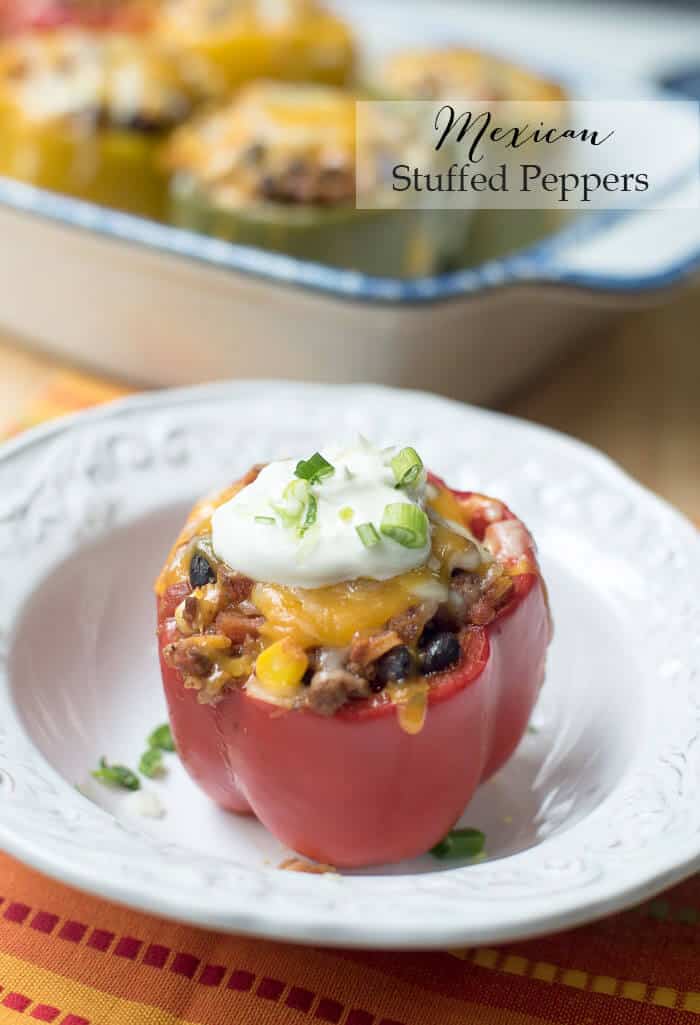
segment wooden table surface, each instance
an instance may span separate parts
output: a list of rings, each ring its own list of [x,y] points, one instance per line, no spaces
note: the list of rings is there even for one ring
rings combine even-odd
[[[700,288],[673,295],[664,306],[631,314],[605,333],[584,339],[568,358],[500,406],[507,411],[562,430],[602,449],[634,476],[694,518],[700,520]],[[9,423],[51,378],[60,364],[46,356],[35,354],[0,336],[0,428]]]

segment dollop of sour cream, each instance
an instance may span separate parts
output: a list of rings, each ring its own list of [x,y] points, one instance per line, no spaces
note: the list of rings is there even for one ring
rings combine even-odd
[[[347,449],[323,449],[321,454],[334,470],[310,485],[295,475],[299,460],[291,459],[269,463],[254,481],[215,511],[212,517],[212,545],[217,556],[234,569],[258,581],[302,588],[315,588],[361,578],[383,581],[425,564],[430,554],[430,530],[425,512],[426,490],[425,473],[421,466],[417,478],[408,486],[398,487],[392,461],[400,449],[382,450],[362,440]],[[390,505],[394,516],[407,511],[392,508],[399,504],[414,508],[426,527],[417,547],[408,547],[381,529]],[[291,525],[284,511],[300,500],[306,509],[311,494],[314,522],[303,531],[304,511]]]

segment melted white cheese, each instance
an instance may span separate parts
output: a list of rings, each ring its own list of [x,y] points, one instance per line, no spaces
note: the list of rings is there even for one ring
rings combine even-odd
[[[343,450],[324,450],[322,454],[334,467],[334,474],[309,488],[317,503],[316,523],[300,538],[297,527],[285,526],[274,506],[280,504],[286,488],[295,480],[296,459],[271,463],[262,470],[257,479],[216,510],[212,518],[212,542],[215,553],[233,569],[259,581],[295,587],[314,588],[361,578],[385,580],[425,564],[430,554],[430,529],[426,534],[425,543],[418,548],[409,548],[381,534],[380,528],[386,506],[401,503],[424,509],[426,494],[424,474],[410,491],[397,488],[390,460],[397,450],[380,450],[361,440],[356,446]],[[356,531],[359,525],[372,523],[380,538],[379,543],[367,548]],[[274,518],[274,523],[260,522],[256,517]]]

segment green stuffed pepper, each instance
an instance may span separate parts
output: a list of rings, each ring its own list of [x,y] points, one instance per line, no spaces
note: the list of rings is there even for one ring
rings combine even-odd
[[[391,55],[373,71],[371,85],[373,94],[387,98],[436,101],[463,100],[501,103],[516,102],[533,103],[533,116],[538,110],[537,104],[565,104],[567,95],[559,84],[529,69],[484,51],[462,47],[427,48],[404,49]],[[541,209],[482,209],[465,214],[464,223],[465,240],[459,262],[464,267],[502,256],[543,238],[561,225],[562,214],[556,211]]]
[[[356,96],[332,87],[261,81],[243,88],[226,106],[193,120],[175,132],[166,150],[166,163],[171,172],[172,219],[177,225],[238,243],[288,254],[298,258],[383,276],[413,277],[434,273],[451,263],[462,242],[450,211],[403,209],[382,176],[387,174],[400,125],[378,122],[371,146],[363,148],[362,160],[356,162]],[[371,209],[357,209],[355,201],[358,174],[372,181],[387,200],[386,205]]]

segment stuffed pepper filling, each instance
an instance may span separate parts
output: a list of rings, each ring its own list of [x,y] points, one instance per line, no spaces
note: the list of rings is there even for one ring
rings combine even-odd
[[[503,504],[475,494],[466,504],[426,472],[419,454],[411,447],[381,450],[361,441],[356,447],[311,454],[308,459],[283,461],[252,469],[241,482],[196,506],[156,585],[175,623],[163,657],[203,702],[217,703],[229,688],[242,688],[250,696],[292,710],[305,708],[329,717],[352,703],[397,704],[402,727],[409,732],[421,729],[431,687],[466,658],[474,634],[503,614],[517,595],[517,576],[534,573],[530,535],[517,520],[507,518]]]
[[[183,83],[175,62],[152,40],[137,34],[101,33],[65,28],[39,34],[18,36],[5,42],[0,50],[0,90],[3,106],[12,110],[16,118],[28,125],[63,124],[85,136],[104,129],[122,129],[138,133],[160,133],[172,127],[188,113],[191,103],[190,93]]]
[[[408,132],[406,125],[379,115],[369,129],[368,144],[363,149],[361,161],[356,162],[355,94],[328,86],[260,81],[243,88],[232,102],[181,127],[170,142],[167,161],[181,189],[194,191],[215,207],[244,210],[254,203],[316,207],[355,206],[356,185],[383,188],[388,181],[391,153],[399,133]]]
[[[406,49],[391,56],[380,70],[380,89],[388,95],[417,100],[467,99],[477,101],[555,101],[563,99],[564,93],[558,85],[525,68],[485,52],[458,47]]]

